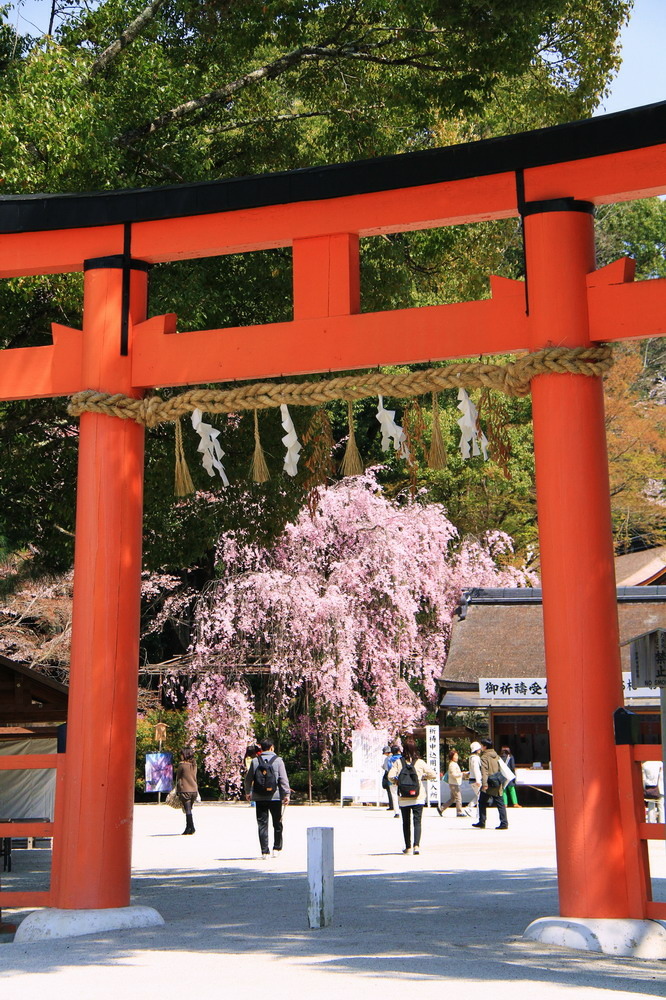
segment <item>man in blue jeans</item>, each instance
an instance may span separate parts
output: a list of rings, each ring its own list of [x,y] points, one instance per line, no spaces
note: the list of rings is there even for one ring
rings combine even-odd
[[[499,761],[499,755],[495,752],[491,739],[481,739],[482,750],[480,754],[481,774],[481,790],[479,796],[479,813],[478,822],[472,825],[481,829],[485,828],[487,808],[490,803],[498,808],[500,823],[495,829],[502,830],[508,829],[508,824],[506,808],[502,796],[503,784],[490,786],[489,777],[500,772]]]
[[[260,742],[260,751],[251,762],[244,779],[244,788],[247,800],[255,803],[255,808],[262,860],[266,860],[270,857],[269,840],[269,814],[272,820],[274,837],[273,850],[273,857],[278,856],[283,846],[283,812],[290,799],[290,788],[284,762],[274,751],[273,739],[265,739]]]

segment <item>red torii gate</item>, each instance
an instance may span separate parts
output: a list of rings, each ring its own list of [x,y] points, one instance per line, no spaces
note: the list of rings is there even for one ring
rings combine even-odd
[[[632,283],[632,262],[625,259],[595,272],[593,205],[666,193],[666,103],[587,121],[471,144],[343,165],[181,187],[82,195],[9,197],[0,199],[0,277],[84,271],[83,331],[53,325],[53,346],[5,350],[0,368],[1,400],[68,395],[87,388],[139,397],[150,387],[266,377],[608,342],[666,334],[666,279]],[[600,377],[543,373],[532,381],[534,433],[561,915],[586,918],[659,916],[635,892],[639,826],[621,820],[612,716],[622,699],[602,388]],[[49,893],[0,893],[0,905],[46,905],[68,910],[125,907],[129,904],[140,592],[144,427],[131,421],[87,412],[81,416],[76,525],[74,600],[67,752],[58,769],[52,882]],[[526,282],[493,278],[491,300],[373,313],[359,312],[359,237],[514,216],[524,219]],[[177,335],[174,315],[147,318],[148,267],[153,263],[282,247],[293,250],[293,321]]]

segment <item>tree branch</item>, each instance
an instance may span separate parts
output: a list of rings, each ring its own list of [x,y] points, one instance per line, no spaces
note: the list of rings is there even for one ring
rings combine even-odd
[[[180,184],[185,183],[185,178],[179,173],[167,165],[161,163],[144,151],[134,150],[139,159],[144,161],[158,173],[163,175],[173,181]]]
[[[325,59],[348,59],[394,66],[409,66],[435,72],[443,70],[441,65],[422,62],[424,58],[436,54],[427,51],[398,57],[375,55],[369,50],[383,48],[388,42],[384,41],[367,44],[361,49],[356,41],[335,47],[307,46],[294,50],[259,68],[241,76],[223,87],[181,104],[139,127],[118,136],[116,141],[122,146],[130,146],[138,140],[211,105],[227,102],[240,91],[263,80],[274,79],[300,64]]]
[[[380,103],[360,108],[345,109],[341,108],[332,108],[322,111],[318,111],[294,113],[288,113],[242,121],[237,121],[206,130],[206,135],[216,135],[253,126],[279,124],[286,122],[319,117],[333,117],[337,115],[359,115],[366,114],[372,110],[376,110],[386,107]]]
[[[145,27],[155,16],[166,0],[152,0],[137,17],[117,39],[100,54],[91,67],[87,80],[92,80],[94,76],[105,71],[109,65],[126,47],[132,43]]]
[[[173,108],[147,123],[118,137],[117,142],[123,146],[129,146],[139,139],[210,105],[229,101],[234,94],[248,86],[264,79],[274,79],[309,56],[310,49],[302,48],[293,51],[264,66],[245,74],[223,87],[191,100]]]

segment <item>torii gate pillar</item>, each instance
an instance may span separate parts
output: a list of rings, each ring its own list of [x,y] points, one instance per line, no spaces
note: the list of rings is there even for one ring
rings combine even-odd
[[[622,703],[621,675],[602,382],[600,376],[538,375],[532,381],[533,420],[551,752],[556,799],[555,817],[561,917],[609,918],[630,916],[616,767],[612,712]],[[594,268],[594,236],[591,204],[562,199],[525,206],[525,235],[528,308],[535,349],[548,345],[573,347],[590,345],[586,277]]]
[[[134,421],[87,413],[81,417],[76,517],[73,619],[65,781],[60,781],[56,819],[60,834],[54,841],[52,889],[53,906],[63,909],[117,908],[129,906],[136,725],[142,529],[144,427]],[[102,391],[141,396],[132,385],[130,364],[132,327],[147,316],[147,267],[120,256],[85,262],[82,382]]]

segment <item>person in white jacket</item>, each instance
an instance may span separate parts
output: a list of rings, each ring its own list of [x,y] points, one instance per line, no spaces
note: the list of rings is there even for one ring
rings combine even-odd
[[[644,792],[644,799],[647,812],[646,819],[648,823],[656,822],[664,824],[664,778],[662,761],[645,761],[642,765],[642,773]]]
[[[458,762],[459,756],[457,750],[453,749],[449,753],[449,757],[447,781],[450,791],[450,798],[447,804],[442,806],[437,806],[439,815],[442,817],[444,812],[450,805],[455,804],[457,817],[463,817],[467,814],[463,811],[461,789],[463,778],[463,774]]]
[[[398,800],[401,813],[405,846],[403,853],[408,855],[420,853],[420,844],[423,808],[425,803],[425,780],[438,780],[438,774],[419,757],[415,740],[408,738],[403,741],[402,756],[394,763],[388,773],[389,781],[398,787]],[[401,779],[401,773],[403,769],[403,763],[411,765],[416,773],[416,784],[413,795],[403,794],[404,788]]]

